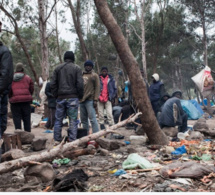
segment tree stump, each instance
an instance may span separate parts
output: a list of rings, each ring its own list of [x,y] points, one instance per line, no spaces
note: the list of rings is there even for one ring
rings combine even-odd
[[[9,134],[5,133],[3,137],[4,143],[4,151],[6,152],[10,150],[11,149],[20,149],[21,151],[22,147],[21,141],[20,139],[20,135],[16,134]]]

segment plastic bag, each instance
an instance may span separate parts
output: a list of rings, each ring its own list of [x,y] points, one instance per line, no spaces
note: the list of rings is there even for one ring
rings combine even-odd
[[[187,153],[187,151],[185,145],[182,145],[182,146],[178,148],[170,154],[174,155],[181,155],[185,153]]]
[[[180,100],[183,110],[185,111],[188,116],[188,119],[191,120],[195,120],[199,119],[202,115],[196,107],[188,100]]]
[[[211,75],[211,71],[210,67],[207,66],[197,74],[191,78],[196,85],[200,91],[201,92],[205,91],[203,90],[208,90],[212,88],[213,86],[213,79]]]
[[[140,156],[136,153],[132,153],[134,154],[130,154],[126,160],[124,161],[122,165],[123,169],[134,169],[138,167],[142,169],[146,169],[154,167],[153,166],[149,161],[144,158]]]

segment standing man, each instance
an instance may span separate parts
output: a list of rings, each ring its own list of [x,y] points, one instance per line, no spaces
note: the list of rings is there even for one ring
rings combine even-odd
[[[11,85],[13,78],[13,63],[12,56],[9,50],[6,46],[5,47],[1,41],[0,42],[0,161],[1,163],[1,158],[3,141],[2,137],[7,127],[7,117],[8,107],[7,109],[8,101],[8,94],[11,87]],[[1,31],[2,23],[0,20],[0,33]]]
[[[109,74],[108,73],[108,68],[106,67],[102,67],[100,76],[100,94],[98,104],[99,119],[100,127],[101,130],[105,129],[104,122],[104,110],[106,110],[106,111],[108,122],[110,126],[114,125],[114,123],[112,111],[112,102],[116,96],[117,92],[117,88],[116,87],[114,77]]]
[[[7,127],[7,112],[8,98],[8,94],[11,87],[11,85],[13,78],[13,63],[12,56],[9,50],[6,46],[5,47],[1,41],[0,42],[0,139],[1,139],[3,134]],[[0,33],[1,31],[2,23],[0,20]],[[2,142],[1,140],[0,147],[1,147]]]
[[[93,70],[94,65],[92,61],[91,60],[87,60],[84,64],[85,71],[83,72],[84,86],[84,95],[81,101],[80,106],[80,111],[81,123],[83,124],[83,128],[87,130],[89,134],[89,128],[88,117],[90,120],[91,124],[93,133],[95,133],[99,131],[98,123],[97,122],[95,109],[97,108],[97,104],[100,92],[100,88],[99,77]]]
[[[50,82],[50,81],[46,84],[45,93],[47,97],[48,103],[48,120],[45,126],[47,129],[51,129],[52,130],[54,126],[55,122],[55,118],[56,106],[56,99],[53,95],[51,91]]]
[[[21,122],[23,119],[24,126],[24,130],[28,132],[31,132],[31,107],[32,99],[33,101],[32,95],[34,91],[34,84],[32,80],[29,76],[24,73],[24,67],[22,63],[17,63],[16,67],[16,71],[13,78],[12,87],[9,94],[9,100],[11,104],[11,110],[16,131],[18,129],[22,129]]]
[[[159,76],[156,72],[155,74],[153,74],[151,78],[152,78],[152,84],[150,85],[149,92],[150,99],[152,107],[154,111],[156,118],[157,116],[157,114],[160,109],[160,99],[163,95],[165,93],[164,84],[159,80]]]
[[[78,112],[79,101],[83,96],[83,81],[81,68],[78,65],[74,64],[75,58],[73,51],[66,51],[64,55],[64,63],[56,67],[53,73],[52,81],[51,81],[50,85],[53,96],[57,99],[56,102],[57,102],[55,118],[54,135],[55,145],[59,144],[62,140],[62,135],[61,135],[63,120],[66,114],[69,118],[68,139],[69,142],[76,140],[77,136],[77,130],[78,126],[77,122]]]

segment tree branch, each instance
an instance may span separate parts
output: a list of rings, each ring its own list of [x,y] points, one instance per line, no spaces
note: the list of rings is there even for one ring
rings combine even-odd
[[[54,2],[53,6],[52,6],[50,11],[44,22],[45,23],[46,23],[50,16],[54,8],[58,1],[59,0],[55,1],[57,0],[54,0]]]

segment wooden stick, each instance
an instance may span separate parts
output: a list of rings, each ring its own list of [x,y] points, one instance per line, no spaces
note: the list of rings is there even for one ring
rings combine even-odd
[[[45,151],[38,154],[36,154],[21,158],[7,162],[4,162],[0,164],[0,174],[15,170],[20,168],[25,167],[30,165],[30,161],[40,162],[44,162],[54,158],[60,154],[62,154],[67,151],[71,150],[75,146],[82,145],[80,144],[86,143],[91,140],[95,140],[100,137],[110,133],[114,133],[113,129],[114,130],[120,127],[126,125],[124,124],[130,123],[136,120],[142,113],[140,112],[128,120],[125,120],[110,127],[106,130],[100,131],[96,133],[83,137],[72,142],[67,143],[63,145],[61,145],[61,144],[50,150]]]

